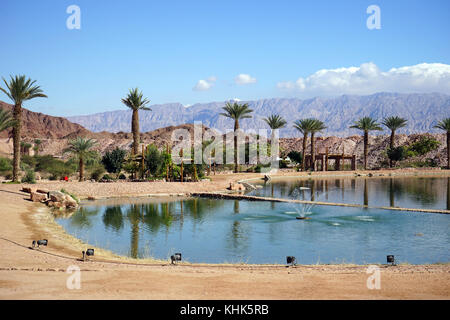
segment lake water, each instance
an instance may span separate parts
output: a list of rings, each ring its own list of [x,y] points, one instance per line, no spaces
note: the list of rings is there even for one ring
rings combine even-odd
[[[296,256],[299,263],[305,264],[328,263],[386,263],[386,255],[393,254],[398,262],[406,262],[414,264],[450,262],[450,216],[442,214],[395,211],[376,209],[354,208],[281,203],[189,198],[182,199],[134,199],[87,202],[69,218],[56,218],[57,222],[65,228],[67,232],[93,245],[105,248],[119,254],[137,258],[153,257],[167,260],[174,252],[181,252],[184,260],[191,262],[220,263],[285,263],[285,257],[289,255]],[[325,181],[279,181],[254,192],[263,195],[277,196],[310,199],[312,189],[300,190],[292,184],[304,184],[303,188],[308,188],[316,184],[313,194],[316,200],[359,203],[366,201],[371,205],[388,205],[393,198],[395,205],[410,207],[435,208],[445,208],[447,200],[446,180],[436,180],[439,186],[435,188],[434,180],[409,178],[403,182],[395,181],[396,191],[393,196],[384,188],[391,185],[391,181],[369,180],[328,180],[328,194],[323,193]],[[307,216],[309,220],[297,220],[295,216]]]

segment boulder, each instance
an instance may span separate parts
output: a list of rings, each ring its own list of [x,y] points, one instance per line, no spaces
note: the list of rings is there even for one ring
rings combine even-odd
[[[48,194],[49,192],[49,190],[45,189],[37,189],[36,191],[37,193]]]
[[[76,208],[78,205],[76,201],[70,195],[66,195],[65,198],[65,200],[63,202],[64,207],[69,208]]]
[[[88,196],[88,198],[87,199],[91,201],[93,201],[97,199],[93,196]]]
[[[65,199],[65,194],[59,191],[50,191],[49,190],[48,195],[51,201],[56,202],[63,202]]]
[[[30,193],[35,192],[35,189],[30,187],[22,187],[22,192],[28,193],[32,194]]]
[[[228,190],[235,191],[244,191],[246,190],[244,185],[243,185],[239,183],[230,183],[230,187],[229,185]]]
[[[36,202],[44,202],[48,199],[47,198],[46,194],[39,193],[35,192],[31,192],[30,197],[31,201]]]

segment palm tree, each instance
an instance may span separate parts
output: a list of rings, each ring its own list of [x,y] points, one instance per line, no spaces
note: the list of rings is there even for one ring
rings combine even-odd
[[[370,117],[363,117],[357,121],[356,120],[354,125],[350,126],[350,128],[354,128],[356,129],[363,130],[364,134],[364,168],[366,171],[367,167],[367,160],[368,146],[369,142],[368,141],[368,137],[369,131],[379,130],[383,130],[382,129],[376,121]]]
[[[3,92],[14,102],[13,116],[16,123],[13,127],[13,152],[14,156],[13,163],[13,181],[17,183],[20,166],[20,147],[22,115],[22,105],[24,101],[39,97],[47,97],[40,88],[39,86],[34,85],[36,81],[32,81],[31,79],[27,79],[24,75],[19,76],[15,75],[14,79],[11,75],[9,83],[3,78],[5,84],[7,89],[1,88],[0,89]]]
[[[382,124],[391,130],[390,143],[390,149],[392,150],[394,147],[395,131],[398,129],[406,126],[407,120],[403,118],[396,116],[390,116],[392,117],[387,117],[383,119]],[[393,162],[390,158],[390,167],[392,167],[393,163]]]
[[[131,128],[133,136],[133,142],[132,153],[136,155],[139,153],[139,113],[138,115],[139,110],[147,110],[151,111],[151,109],[146,106],[150,101],[143,97],[142,92],[139,92],[137,87],[134,89],[130,89],[128,94],[126,98],[122,99],[122,101],[126,106],[132,110],[132,121]]]
[[[239,119],[251,118],[250,113],[254,111],[249,108],[248,104],[243,104],[233,103],[227,102],[224,108],[222,109],[226,112],[220,113],[220,115],[233,119],[235,123],[234,124],[234,161],[235,167],[234,172],[237,173],[238,171],[238,159],[237,142],[238,138],[237,135],[239,128]]]
[[[436,125],[433,127],[446,131],[447,135],[447,169],[450,169],[450,118],[445,118]]]
[[[311,140],[311,168],[314,172],[315,170],[315,139],[314,137],[315,133],[321,132],[323,130],[327,128],[322,121],[315,119],[311,119],[313,120],[311,130],[310,128]]]
[[[310,118],[299,120],[298,120],[294,122],[294,126],[293,127],[303,134],[302,156],[302,171],[305,171],[306,154],[306,150],[308,134],[310,133],[313,128],[314,124],[314,119]]]
[[[42,142],[40,139],[36,139],[34,140],[34,144],[35,146],[33,148],[34,151],[36,156],[38,155],[40,144],[41,146]]]
[[[96,140],[90,139],[85,139],[81,137],[77,137],[76,139],[69,141],[69,146],[63,150],[63,153],[70,153],[78,158],[79,162],[79,182],[83,181],[84,177],[84,161],[89,159],[95,156],[96,152],[90,149],[97,144]]]
[[[273,145],[275,137],[274,134],[274,130],[280,129],[286,126],[286,122],[287,123],[285,119],[279,115],[275,114],[263,119],[268,125],[271,129],[271,145]],[[278,147],[276,151],[275,152],[277,157],[278,155]],[[274,161],[275,163],[276,161],[276,157]]]
[[[1,132],[14,126],[16,122],[15,121],[12,116],[11,112],[10,112],[6,110],[0,109],[0,132]]]

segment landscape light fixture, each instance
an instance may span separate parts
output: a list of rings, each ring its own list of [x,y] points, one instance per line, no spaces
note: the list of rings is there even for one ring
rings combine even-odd
[[[387,263],[392,263],[390,264],[394,266],[395,264],[395,260],[394,255],[387,255]]]
[[[175,253],[175,254],[171,256],[171,263],[173,264],[182,260],[182,254],[180,253]]]
[[[86,256],[94,256],[94,249],[87,249],[86,251],[82,251],[82,252],[83,258],[82,256],[83,261],[86,261]]]
[[[293,256],[287,256],[286,258],[287,264],[291,266],[295,266],[296,264],[296,258]]]
[[[35,248],[37,244],[37,248],[38,248],[42,245],[47,247],[48,241],[47,239],[43,239],[41,240],[33,240],[32,243],[32,248]]]

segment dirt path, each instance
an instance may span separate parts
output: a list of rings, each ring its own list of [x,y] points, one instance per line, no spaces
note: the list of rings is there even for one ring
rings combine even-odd
[[[282,266],[222,265],[185,265],[171,266],[168,262],[156,261],[144,261],[152,266],[78,261],[81,249],[87,246],[69,236],[49,219],[45,206],[27,201],[28,196],[20,191],[21,185],[0,185],[0,299],[222,299],[450,299],[450,265],[404,265],[393,267],[380,266],[381,290],[368,290],[366,281],[370,275],[366,273],[367,266],[336,265],[299,266],[292,269]],[[66,271],[71,264],[81,268],[81,289],[68,290],[66,283],[69,275]],[[119,258],[104,250],[98,250],[94,259],[132,263],[138,262],[131,259]],[[27,248],[32,240],[46,237],[51,245],[41,252]],[[222,188],[229,182],[243,176],[221,176],[208,188]],[[158,183],[147,183],[142,193],[169,192]],[[65,183],[65,189],[73,192],[81,188],[84,183]],[[100,184],[96,186],[98,192],[107,194],[108,189],[111,184]],[[195,186],[191,183],[188,190],[202,192],[206,185]]]

